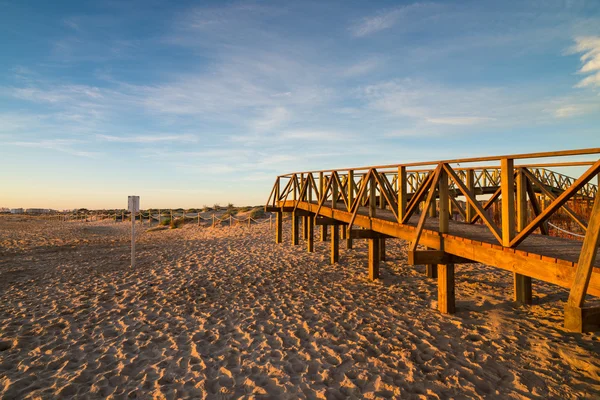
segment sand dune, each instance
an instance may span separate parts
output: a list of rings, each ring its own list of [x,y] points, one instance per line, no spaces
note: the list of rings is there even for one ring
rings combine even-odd
[[[388,261],[382,264],[382,279],[376,283],[366,280],[367,244],[358,240],[353,251],[342,245],[340,264],[328,265],[328,243],[316,242],[316,253],[308,254],[304,246],[276,245],[268,224],[210,229],[188,225],[180,229],[140,233],[136,268],[129,268],[129,225],[109,222],[65,223],[0,218],[0,397],[5,399],[62,397],[119,398],[236,398],[244,396],[260,398],[448,398],[452,397],[521,398],[597,398],[600,394],[599,334],[566,334],[561,328],[566,291],[545,283],[535,282],[536,305],[527,308],[511,303],[512,277],[507,273],[480,265],[457,266],[457,315],[443,316],[436,311],[436,284],[422,275],[423,270],[405,265],[405,243],[388,240]]]

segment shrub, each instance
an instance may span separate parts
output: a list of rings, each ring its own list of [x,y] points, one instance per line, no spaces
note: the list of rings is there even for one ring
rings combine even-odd
[[[253,219],[257,219],[261,218],[265,216],[265,212],[263,208],[261,207],[257,207],[251,210],[249,217]]]
[[[171,229],[175,229],[181,227],[185,222],[183,218],[176,218],[172,220],[171,219],[169,226]]]
[[[216,211],[220,211],[221,207],[217,202],[215,205],[214,203],[213,209]]]

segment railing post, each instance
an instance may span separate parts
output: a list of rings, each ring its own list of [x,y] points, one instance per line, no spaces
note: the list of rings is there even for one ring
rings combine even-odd
[[[319,172],[319,202],[324,201],[324,197],[325,181],[325,179],[323,171]],[[321,238],[321,242],[323,242],[327,240],[327,225],[321,225],[321,230],[320,228],[321,233],[320,238]]]
[[[407,175],[405,166],[399,166],[398,169],[397,185],[398,187],[398,221],[400,224],[404,217],[406,208],[407,200]]]
[[[466,172],[466,184],[467,188],[472,195],[475,200],[476,198],[475,189],[474,174],[474,170],[469,168]],[[470,224],[475,215],[475,211],[472,205],[467,201],[466,208],[466,222]]]
[[[348,204],[347,211],[350,212],[354,201],[354,189],[355,185],[354,178],[354,173],[353,169],[348,171],[347,184],[348,191],[347,195],[348,199]],[[350,232],[346,232],[347,244],[347,249],[353,249],[353,241],[351,237]],[[347,230],[344,226],[342,229]]]
[[[372,173],[370,177],[370,181],[368,182],[370,186],[369,189],[369,216],[372,218],[376,217],[376,211],[377,207],[376,200],[377,202],[376,193],[376,181],[374,175],[376,173],[378,173],[374,170],[371,170]],[[367,183],[365,180],[365,184]]]
[[[379,194],[379,201],[380,209],[385,210],[386,208],[386,201],[385,197],[383,193],[384,189],[383,187],[380,187]],[[378,175],[383,175],[383,173],[382,173]],[[380,179],[383,180],[383,177]]]
[[[338,180],[334,178],[334,172],[332,172],[332,174],[330,178],[331,180],[332,204],[332,208],[335,209],[337,208],[337,204],[339,193],[339,189],[337,181]]]
[[[525,175],[520,168],[517,175],[516,190],[516,200],[517,224],[516,228],[518,232],[522,231],[526,227],[528,218],[527,213],[527,184]],[[516,273],[514,273],[514,300],[519,303],[531,305],[532,303],[532,282],[531,277]]]
[[[502,246],[509,247],[511,242],[515,235],[515,216],[514,199],[515,195],[514,190],[514,159],[502,158],[501,161],[501,194],[502,238]]]
[[[438,310],[442,313],[455,313],[455,297],[454,264],[437,264],[438,292]],[[439,233],[449,233],[449,188],[448,175],[446,170],[442,168],[440,172],[438,187],[439,203]],[[436,190],[433,186],[430,190]],[[443,251],[443,242],[441,250]]]

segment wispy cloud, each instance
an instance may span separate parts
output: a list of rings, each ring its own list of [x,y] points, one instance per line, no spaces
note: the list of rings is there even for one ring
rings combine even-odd
[[[146,143],[169,142],[182,142],[184,143],[197,142],[198,138],[195,136],[190,134],[168,135],[150,135],[128,136],[116,136],[101,134],[97,134],[96,136],[98,139],[110,142],[129,143]]]
[[[572,53],[584,53],[580,58],[583,65],[578,72],[582,74],[590,74],[579,82],[576,86],[580,88],[589,87],[600,87],[600,36],[575,37],[576,44],[570,49]]]
[[[375,15],[367,17],[365,17],[350,27],[350,31],[354,37],[363,37],[369,35],[388,29],[392,27],[404,19],[412,17],[414,13],[431,7],[431,4],[427,3],[416,3],[408,5],[381,11]]]
[[[49,139],[51,140],[29,141],[17,141],[4,143],[7,145],[22,147],[38,148],[58,151],[81,157],[89,157],[93,158],[98,156],[100,153],[74,149],[73,145],[81,142],[69,139]]]

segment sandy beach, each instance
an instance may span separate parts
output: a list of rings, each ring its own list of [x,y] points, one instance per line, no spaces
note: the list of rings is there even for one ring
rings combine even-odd
[[[568,333],[561,328],[567,290],[542,282],[534,282],[534,306],[528,307],[512,303],[512,274],[478,264],[456,266],[457,314],[442,316],[436,309],[436,282],[423,276],[424,268],[406,266],[406,242],[388,239],[388,258],[381,268],[382,280],[368,282],[366,241],[355,241],[355,248],[348,251],[342,241],[340,264],[329,265],[328,242],[315,241],[315,253],[307,253],[305,245],[290,246],[289,222],[284,229],[284,245],[276,245],[268,224],[212,228],[188,224],[181,228],[147,232],[148,225],[139,229],[137,265],[130,268],[129,224],[111,222],[52,222],[20,217],[0,217],[0,399],[73,398],[329,398],[502,398],[598,398],[600,394],[600,335]]]

